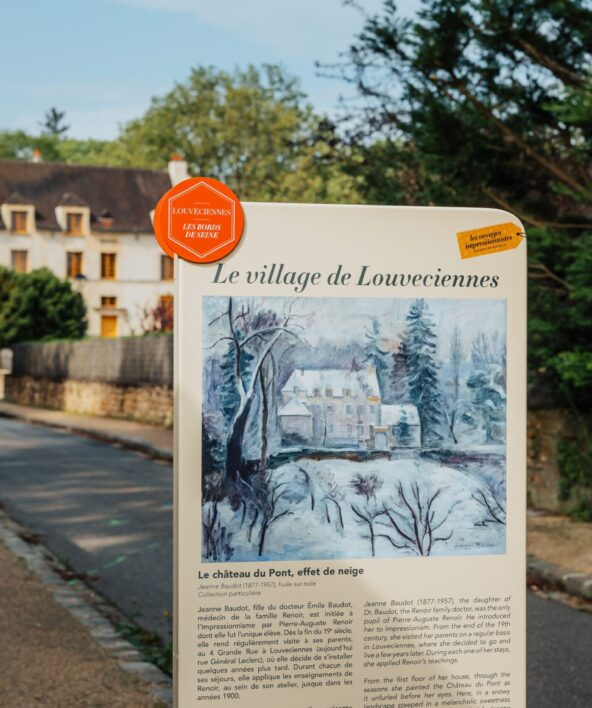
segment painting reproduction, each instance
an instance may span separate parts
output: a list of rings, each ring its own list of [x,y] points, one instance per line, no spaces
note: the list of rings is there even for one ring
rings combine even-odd
[[[203,297],[203,392],[201,418],[202,560],[208,562],[422,557],[497,554],[506,552],[506,304],[504,300],[476,299]]]

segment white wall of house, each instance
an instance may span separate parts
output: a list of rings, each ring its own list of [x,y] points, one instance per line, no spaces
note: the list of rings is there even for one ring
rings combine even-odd
[[[174,289],[173,281],[161,281],[161,257],[163,253],[152,234],[109,233],[104,234],[92,232],[84,236],[69,236],[57,231],[42,231],[32,230],[28,235],[16,235],[6,231],[0,231],[0,265],[11,267],[12,251],[28,251],[28,271],[45,266],[61,278],[67,278],[67,255],[69,251],[82,253],[82,272],[87,279],[72,279],[73,288],[82,294],[87,307],[88,319],[88,336],[101,336],[101,315],[117,316],[117,336],[141,333],[141,311],[147,307],[155,307],[162,295],[173,295]],[[116,253],[116,273],[114,279],[101,279],[101,253]],[[117,297],[116,307],[108,312],[101,309],[101,297]]]

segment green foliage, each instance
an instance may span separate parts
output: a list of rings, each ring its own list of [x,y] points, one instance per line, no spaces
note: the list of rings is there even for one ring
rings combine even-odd
[[[158,634],[142,629],[135,621],[142,616],[140,612],[137,608],[133,611],[130,619],[126,618],[116,624],[116,630],[140,652],[147,661],[155,665],[162,671],[170,676],[172,675],[173,652],[173,643],[170,637],[165,643]],[[170,613],[165,611],[165,617],[170,620]]]
[[[46,268],[35,270],[30,273],[18,273],[0,266],[0,348],[24,341],[46,341],[60,339],[81,339],[86,331],[86,309],[81,295],[73,291],[70,283],[59,279]]]
[[[203,67],[193,69],[187,81],[177,85],[166,95],[153,99],[151,107],[143,117],[127,124],[119,141],[128,154],[133,154],[138,166],[164,168],[173,153],[181,153],[188,162],[191,173],[215,177],[228,184],[244,199],[267,201],[358,201],[354,179],[341,168],[344,157],[339,152],[335,129],[331,123],[315,114],[300,90],[296,80],[288,76],[278,66],[266,65],[261,69],[250,66],[245,70],[231,73]]]
[[[20,130],[16,131],[0,131],[0,158],[31,161],[35,148],[40,150],[43,160],[47,162],[61,162],[73,164],[123,166],[135,166],[134,156],[126,151],[124,147],[119,141],[97,140],[92,139],[82,140],[70,138],[65,138],[52,134],[32,135]]]
[[[557,457],[560,474],[560,498],[564,501],[568,501],[577,495],[577,505],[572,513],[580,519],[592,522],[592,447],[585,434],[571,438],[561,438],[558,444]]]
[[[34,148],[38,148],[41,152],[44,159],[51,162],[56,161],[60,161],[60,155],[58,147],[60,142],[58,138],[48,135],[33,136],[21,130],[15,131],[0,131],[0,159],[32,160]]]
[[[164,170],[173,154],[180,154],[188,161],[190,173],[214,177],[228,184],[245,200],[339,203],[355,203],[361,201],[356,187],[363,177],[362,156],[357,157],[358,170],[349,167],[354,157],[338,138],[335,126],[325,117],[315,113],[299,88],[297,80],[289,76],[279,66],[265,65],[260,69],[253,66],[230,73],[210,67],[194,68],[185,82],[177,84],[168,94],[155,98],[145,115],[127,124],[115,141],[64,138],[60,119],[57,125],[58,132],[48,128],[40,135],[30,135],[22,131],[0,131],[0,158],[31,160],[35,147],[40,150],[45,161],[78,164],[124,166]]]
[[[532,380],[566,392],[581,406],[589,405],[592,389],[590,346],[592,339],[592,229],[590,218],[592,203],[592,84],[588,73],[592,62],[592,7],[577,0],[526,0],[522,2],[478,0],[424,0],[421,11],[411,21],[399,16],[396,0],[386,0],[379,15],[367,18],[343,70],[365,99],[365,111],[356,132],[352,132],[353,154],[367,158],[349,168],[363,180],[359,188],[366,199],[389,204],[402,198],[405,203],[481,206],[496,206],[513,212],[527,224],[530,280],[529,305],[529,360]]]

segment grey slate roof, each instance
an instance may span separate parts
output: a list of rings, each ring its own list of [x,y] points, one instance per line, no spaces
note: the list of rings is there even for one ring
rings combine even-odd
[[[152,228],[149,215],[160,198],[171,186],[167,173],[163,171],[129,168],[86,166],[44,162],[37,163],[13,160],[0,160],[0,203],[31,204],[35,206],[36,222],[39,229],[59,230],[54,207],[61,205],[89,206],[91,211],[91,229],[108,232],[150,232]],[[113,220],[111,224],[99,223],[99,216],[107,212]],[[5,227],[0,220],[0,230]]]

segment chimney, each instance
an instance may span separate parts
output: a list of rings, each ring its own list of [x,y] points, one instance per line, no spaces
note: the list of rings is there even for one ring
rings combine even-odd
[[[189,177],[187,163],[181,154],[173,154],[168,164],[168,172],[172,187]]]
[[[42,154],[39,148],[35,147],[37,148],[34,148],[31,161],[34,163],[38,163],[43,162]]]

